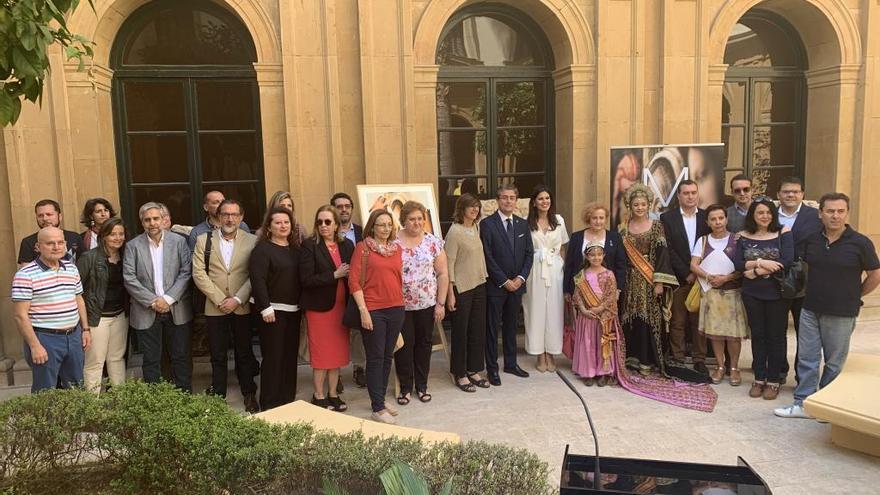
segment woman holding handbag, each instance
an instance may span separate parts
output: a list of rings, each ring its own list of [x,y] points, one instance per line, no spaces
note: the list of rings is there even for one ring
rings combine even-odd
[[[353,256],[348,284],[353,299],[358,309],[366,359],[366,381],[372,409],[372,420],[394,425],[398,412],[385,401],[393,354],[404,320],[404,311],[401,248],[393,240],[395,236],[393,217],[385,210],[375,210],[371,214],[363,230],[364,240],[358,243]]]
[[[350,330],[342,323],[348,296],[348,287],[345,279],[349,273],[349,264],[354,248],[351,241],[339,236],[339,220],[337,211],[332,205],[323,205],[316,211],[313,235],[303,242],[300,260],[300,276],[302,291],[300,298],[300,308],[306,310],[307,332],[313,372],[314,393],[312,403],[319,406],[341,412],[346,410],[347,406],[338,395],[339,369],[349,363],[349,346]],[[325,397],[325,381],[330,385]]]
[[[741,295],[742,275],[734,269],[734,259],[736,244],[735,236],[727,231],[727,213],[724,207],[718,204],[714,204],[706,208],[707,223],[712,232],[696,241],[692,254],[690,269],[701,281],[694,284],[695,290],[702,290],[702,282],[707,282],[711,288],[701,293],[699,307],[699,332],[707,337],[710,342],[717,361],[716,367],[710,374],[711,381],[716,384],[720,383],[725,375],[725,346],[730,357],[730,385],[735,386],[741,385],[741,375],[738,365],[742,340],[748,338],[749,330]]]

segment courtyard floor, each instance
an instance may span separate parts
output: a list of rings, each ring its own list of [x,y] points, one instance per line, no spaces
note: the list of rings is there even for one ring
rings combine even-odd
[[[715,386],[719,400],[713,413],[696,412],[642,398],[616,387],[588,387],[570,374],[568,360],[558,360],[584,396],[591,410],[598,433],[601,455],[734,465],[740,455],[769,483],[775,495],[880,493],[880,459],[836,447],[830,443],[830,425],[811,420],[781,419],[772,415],[773,408],[790,403],[792,399],[791,379],[774,402],[748,398],[747,391],[752,377],[749,369],[743,372],[743,386],[732,387],[726,382]],[[399,425],[458,433],[463,440],[479,440],[501,443],[530,450],[549,463],[553,483],[558,483],[563,454],[567,443],[573,453],[589,454],[593,453],[593,443],[581,403],[554,374],[536,372],[533,357],[521,354],[519,362],[531,375],[527,380],[502,373],[502,386],[465,393],[454,387],[447,372],[448,366],[442,353],[434,353],[429,387],[434,399],[426,405],[415,399],[407,406],[400,408]],[[858,324],[852,343],[851,352],[880,354],[880,322]],[[350,404],[347,414],[367,418],[370,412],[366,390],[354,387],[349,368],[343,372],[346,390],[342,397]],[[298,398],[308,400],[311,395],[311,371],[306,365],[299,368]],[[210,364],[196,363],[193,389],[204,390],[210,379]],[[235,385],[234,373],[230,373],[229,406],[243,411],[242,399]],[[27,393],[27,388],[17,387],[13,389],[0,389],[0,398]],[[749,346],[744,345],[741,363],[744,368],[751,360]],[[794,355],[794,335],[791,331],[789,338],[789,356]],[[25,373],[17,373],[17,382],[22,384]]]

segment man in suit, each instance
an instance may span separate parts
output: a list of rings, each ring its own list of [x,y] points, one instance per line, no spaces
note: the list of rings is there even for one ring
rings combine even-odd
[[[346,192],[337,192],[331,198],[330,203],[337,211],[340,221],[340,227],[339,231],[343,236],[351,241],[354,245],[363,240],[362,227],[352,221],[353,209],[353,200]],[[353,367],[353,378],[357,386],[363,388],[367,385],[366,381],[365,368],[366,359],[363,342],[360,330],[353,330],[351,333],[350,344],[350,354]]]
[[[744,229],[745,219],[752,202],[752,182],[750,177],[744,174],[738,174],[731,179],[730,184],[731,192],[734,198],[735,204],[727,208],[727,230],[732,233],[736,234]]]
[[[705,212],[697,206],[699,201],[698,186],[693,180],[686,179],[681,181],[678,188],[677,197],[680,207],[665,211],[660,217],[664,228],[671,263],[679,285],[673,293],[669,340],[672,357],[679,362],[683,362],[685,358],[685,339],[686,331],[690,332],[692,345],[691,352],[695,371],[708,376],[708,370],[705,365],[706,351],[706,339],[698,332],[698,314],[689,312],[685,306],[685,300],[697,278],[690,270],[690,264],[692,248],[700,237],[710,233]]]
[[[162,228],[161,206],[154,202],[148,202],[139,208],[139,216],[144,229],[143,233],[127,243],[123,260],[123,281],[131,299],[129,324],[135,330],[143,357],[143,379],[149,383],[159,382],[161,378],[160,366],[163,342],[168,343],[171,360],[173,381],[178,388],[191,393],[190,341],[191,335],[190,323],[193,318],[189,285],[191,277],[191,255],[185,239],[180,236],[170,234]]]
[[[495,386],[501,385],[497,360],[498,329],[501,327],[503,339],[504,372],[521,377],[529,377],[528,373],[517,365],[516,360],[517,347],[516,342],[517,321],[522,296],[526,291],[525,283],[532,267],[534,250],[527,221],[513,214],[518,200],[518,189],[512,184],[502,184],[497,191],[498,211],[481,222],[480,236],[483,244],[489,278],[487,286],[488,313],[487,322],[486,366],[490,383]]]
[[[779,202],[778,216],[780,224],[791,229],[797,259],[802,257],[806,240],[812,235],[821,231],[823,227],[818,210],[803,203],[804,193],[802,178],[792,176],[783,178],[780,183],[780,188],[777,195]],[[804,297],[792,299],[790,309],[794,324],[796,336],[799,332],[800,318]],[[787,357],[781,372],[781,383],[785,382],[790,367]],[[795,360],[795,377],[798,381],[797,368],[797,350]]]
[[[244,212],[239,201],[226,198],[218,207],[218,215],[221,221],[220,229],[204,233],[197,239],[193,259],[193,279],[197,287],[206,297],[205,307],[206,327],[211,357],[212,373],[212,383],[209,392],[225,398],[227,390],[227,355],[231,335],[234,348],[235,369],[247,413],[260,412],[256,396],[257,387],[254,380],[257,371],[253,367],[256,360],[253,353],[249,314],[249,303],[251,288],[248,270],[250,255],[256,243],[256,237],[239,228]]]

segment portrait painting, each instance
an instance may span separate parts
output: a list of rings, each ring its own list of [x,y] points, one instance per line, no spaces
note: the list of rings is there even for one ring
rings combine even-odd
[[[421,184],[369,184],[357,186],[358,202],[360,208],[361,218],[364,222],[375,209],[384,209],[390,212],[396,227],[400,229],[400,210],[406,201],[416,201],[424,205],[427,211],[425,222],[425,231],[441,237],[440,228],[440,220],[438,212],[436,197],[433,184],[423,183]]]

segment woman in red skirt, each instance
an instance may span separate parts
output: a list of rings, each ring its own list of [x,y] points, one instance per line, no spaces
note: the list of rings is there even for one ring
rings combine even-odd
[[[323,205],[316,211],[313,235],[304,241],[302,246],[300,272],[302,287],[300,306],[305,311],[314,387],[313,404],[340,412],[347,409],[345,402],[336,394],[340,369],[349,363],[349,330],[342,322],[348,295],[347,280],[350,262],[354,247],[351,241],[339,236],[339,219],[336,209],[330,205]]]

